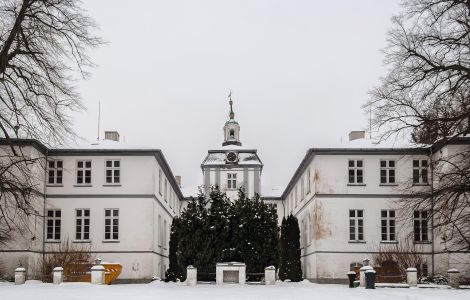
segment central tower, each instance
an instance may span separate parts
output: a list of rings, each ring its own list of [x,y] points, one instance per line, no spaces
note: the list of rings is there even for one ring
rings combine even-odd
[[[235,145],[240,146],[242,145],[240,141],[240,127],[239,123],[235,120],[235,115],[233,109],[233,102],[231,97],[231,93],[230,91],[229,97],[230,111],[229,116],[229,120],[225,122],[224,129],[224,141],[222,145],[224,146],[231,145]]]
[[[208,154],[201,165],[204,181],[203,186],[205,194],[208,195],[211,187],[218,186],[222,192],[226,192],[227,196],[232,200],[238,199],[238,191],[241,187],[250,198],[256,194],[260,194],[261,186],[260,182],[263,165],[257,154],[257,150],[253,149],[243,148],[240,139],[240,125],[235,119],[235,114],[233,108],[232,92],[228,95],[230,108],[228,119],[225,123],[223,129],[223,138],[222,147],[214,150],[209,150]]]

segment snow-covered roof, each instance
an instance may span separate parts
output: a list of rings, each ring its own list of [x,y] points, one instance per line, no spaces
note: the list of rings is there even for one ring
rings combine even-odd
[[[333,143],[329,142],[328,144],[322,143],[315,143],[312,148],[315,149],[401,149],[418,148],[422,148],[429,147],[429,145],[412,143],[407,141],[401,140],[394,140],[380,141],[373,139],[363,138],[350,141],[349,140],[342,142],[337,143]]]
[[[91,141],[83,140],[77,140],[66,145],[54,148],[52,149],[63,150],[68,149],[87,150],[157,150],[159,149],[151,146],[135,145],[128,144],[121,141],[118,141],[102,139],[102,140]]]
[[[238,151],[238,165],[245,165],[262,166],[262,163],[259,158],[255,151],[246,151],[248,152]],[[210,151],[204,160],[202,165],[225,165],[226,163],[225,158],[226,160],[226,154],[224,151],[216,152]]]

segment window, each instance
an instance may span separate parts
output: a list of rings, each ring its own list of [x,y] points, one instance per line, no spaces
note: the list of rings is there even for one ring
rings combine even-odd
[[[304,191],[304,177],[302,176],[300,180],[301,180],[301,202],[304,198],[304,194],[305,196]]]
[[[47,210],[47,228],[46,239],[51,240],[60,240],[61,230],[61,210]]]
[[[309,168],[307,171],[307,194],[310,193],[311,189],[311,173]]]
[[[160,247],[162,247],[162,237],[163,233],[162,228],[162,220],[161,215],[158,215],[158,237],[157,239],[159,248]]]
[[[427,211],[419,210],[415,211],[414,212],[414,240],[420,242],[424,242],[428,241],[428,230]]]
[[[165,179],[164,188],[164,199],[167,203],[168,201],[168,181],[169,180]]]
[[[349,210],[349,229],[350,235],[349,240],[352,241],[363,241],[364,239],[364,231],[363,224],[364,220],[363,215],[363,210]]]
[[[107,184],[119,184],[120,182],[120,161],[118,160],[106,160],[105,163],[106,183]]]
[[[295,207],[299,206],[298,205],[298,185],[296,185],[294,191]]]
[[[300,230],[301,228],[300,239],[300,244],[301,248],[304,248],[306,243],[305,240],[305,224],[304,220],[301,220],[301,225]]]
[[[380,183],[383,184],[395,184],[395,161],[393,160],[381,160],[380,163]]]
[[[381,237],[382,241],[394,241],[396,240],[395,233],[396,232],[395,227],[395,210],[381,210]]]
[[[91,184],[91,161],[77,161],[77,184]]]
[[[276,212],[277,210],[277,204],[273,203],[270,203],[268,204],[270,208],[275,210]]]
[[[427,184],[428,182],[428,161],[426,160],[413,160],[413,183],[418,184]]]
[[[56,185],[62,184],[63,174],[63,161],[61,160],[52,160],[48,162],[48,184],[58,184]]]
[[[119,238],[119,210],[117,209],[105,209],[105,240],[118,240]]]
[[[310,232],[311,224],[311,218],[309,214],[307,217],[307,223],[305,231],[306,233],[307,239],[306,237],[307,243],[307,245],[310,245],[311,243],[311,236]]]
[[[76,232],[75,239],[78,240],[89,240],[90,238],[89,234],[90,230],[90,210],[88,209],[77,209],[76,212]]]
[[[162,221],[164,222],[163,229],[164,233],[163,231],[163,242],[162,240],[163,248],[166,249],[167,249],[167,222],[166,220]]]
[[[363,161],[361,160],[349,160],[348,164],[349,184],[363,184]]]
[[[162,195],[162,171],[163,170],[159,169],[159,181],[158,186],[159,194]]]
[[[227,188],[230,189],[236,189],[237,187],[237,174],[235,173],[228,173],[227,176]]]
[[[233,129],[231,130],[230,131],[230,137],[231,139],[235,138],[235,133]]]

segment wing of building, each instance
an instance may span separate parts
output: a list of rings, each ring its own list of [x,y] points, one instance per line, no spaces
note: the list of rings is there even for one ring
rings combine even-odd
[[[383,247],[393,247],[412,236],[413,245],[426,261],[419,267],[422,272],[444,273],[447,269],[455,267],[468,271],[469,252],[449,253],[441,242],[442,235],[432,231],[426,217],[426,211],[417,211],[410,215],[402,216],[397,209],[396,202],[411,190],[432,190],[432,164],[437,158],[450,157],[460,149],[470,147],[470,136],[432,145],[375,144],[364,138],[364,132],[352,132],[349,142],[337,146],[317,147],[309,149],[286,188],[267,188],[262,185],[263,164],[256,149],[243,146],[240,137],[240,126],[236,119],[230,98],[230,114],[223,128],[223,143],[208,152],[201,165],[203,175],[202,190],[208,191],[213,186],[217,186],[227,193],[231,200],[236,202],[238,189],[243,187],[250,197],[260,193],[264,200],[277,208],[280,221],[284,215],[293,214],[298,218],[301,232],[302,265],[305,278],[320,282],[343,282],[347,271],[361,265],[363,258],[373,256]],[[68,240],[71,244],[88,246],[95,256],[111,262],[119,262],[123,265],[122,280],[145,281],[155,276],[163,277],[168,265],[168,242],[171,222],[184,208],[191,196],[196,196],[197,188],[180,190],[180,177],[174,176],[162,152],[156,149],[129,146],[120,142],[118,132],[107,132],[104,140],[72,147],[50,149],[36,140],[13,140],[13,144],[32,157],[39,158],[39,165],[31,168],[31,177],[35,179],[38,192],[37,213],[28,220],[30,230],[16,234],[14,242],[0,248],[1,258],[6,270],[13,270],[19,263],[32,269],[45,253],[53,253],[60,244]],[[3,152],[10,147],[6,140],[0,139],[0,148]]]

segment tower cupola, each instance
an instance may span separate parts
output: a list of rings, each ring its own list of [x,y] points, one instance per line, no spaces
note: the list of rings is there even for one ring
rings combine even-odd
[[[233,110],[233,102],[231,92],[230,92],[228,97],[229,97],[230,110],[229,115],[229,120],[225,123],[223,131],[224,131],[224,141],[222,145],[224,146],[231,145],[236,145],[241,146],[240,138],[239,133],[240,135],[240,126],[236,120],[235,119],[235,114]]]

